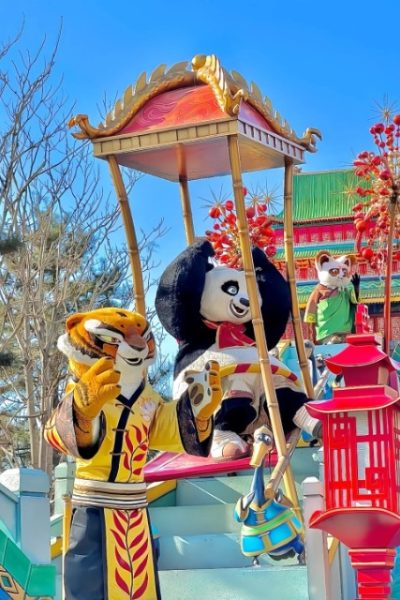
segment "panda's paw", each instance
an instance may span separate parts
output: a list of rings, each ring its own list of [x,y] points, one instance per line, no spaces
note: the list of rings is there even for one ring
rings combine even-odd
[[[193,412],[196,420],[205,421],[209,420],[220,405],[222,398],[222,391],[219,368],[219,363],[211,360],[206,363],[204,371],[186,371],[185,376],[185,381],[188,385],[188,392]]]

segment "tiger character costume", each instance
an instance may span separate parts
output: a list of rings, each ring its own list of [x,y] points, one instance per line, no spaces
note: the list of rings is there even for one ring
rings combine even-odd
[[[72,377],[66,388],[66,394],[52,414],[45,428],[45,438],[55,449],[76,459],[76,477],[72,496],[73,514],[69,548],[65,556],[64,583],[67,600],[158,600],[160,595],[147,506],[144,470],[148,449],[162,450],[208,456],[213,429],[212,416],[222,399],[218,363],[210,361],[204,373],[188,373],[188,391],[175,401],[164,402],[145,380],[145,370],[155,358],[155,343],[147,320],[139,314],[116,308],[104,308],[70,316],[66,322],[66,334],[59,338],[58,347],[68,358]]]

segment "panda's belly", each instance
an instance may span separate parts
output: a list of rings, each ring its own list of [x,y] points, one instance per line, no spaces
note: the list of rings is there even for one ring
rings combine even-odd
[[[192,363],[186,367],[186,369],[178,375],[174,382],[173,389],[174,397],[177,398],[186,390],[187,386],[184,380],[184,376],[186,372],[191,370],[200,371],[204,370],[205,364],[210,360],[214,360],[218,362],[221,367],[234,364],[245,364],[258,363],[259,358],[257,350],[255,346],[231,347],[222,349],[218,349],[214,343],[209,349],[208,349]]]
[[[186,369],[177,376],[174,382],[173,389],[173,394],[176,399],[186,390],[187,386],[184,380],[184,376],[186,372],[192,370],[199,371],[203,371],[206,363],[210,360],[217,361],[221,367],[234,364],[253,363],[258,363],[258,353],[256,347],[253,346],[249,347],[231,347],[222,349],[218,349],[215,343],[208,349],[192,363],[186,367]]]
[[[206,362],[210,360],[216,360],[222,366],[233,364],[254,363],[258,362],[259,359],[257,350],[255,346],[244,346],[232,347],[221,349],[217,348],[216,344],[213,344],[207,351],[194,362],[191,368],[198,369],[197,364],[199,361],[199,368],[203,369]]]

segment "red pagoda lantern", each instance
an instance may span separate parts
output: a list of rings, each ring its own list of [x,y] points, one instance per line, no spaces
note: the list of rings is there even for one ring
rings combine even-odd
[[[400,365],[388,357],[379,347],[380,340],[373,334],[355,334],[347,337],[348,346],[335,356],[325,361],[332,373],[344,375],[345,387],[334,389],[332,400],[311,403],[307,405],[309,413],[323,421],[325,510],[314,513],[310,520],[310,527],[319,528],[333,535],[348,547],[351,561],[357,572],[358,600],[375,599],[388,599],[390,592],[390,570],[394,567],[395,549],[400,543],[400,409],[397,381],[393,383],[393,376]]]

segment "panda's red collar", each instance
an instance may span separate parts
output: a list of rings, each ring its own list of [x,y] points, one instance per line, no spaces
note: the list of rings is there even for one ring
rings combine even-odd
[[[208,320],[204,320],[205,325],[211,329],[216,329],[216,344],[219,349],[238,346],[255,346],[255,341],[245,334],[245,324],[236,324],[229,322],[213,322]]]

